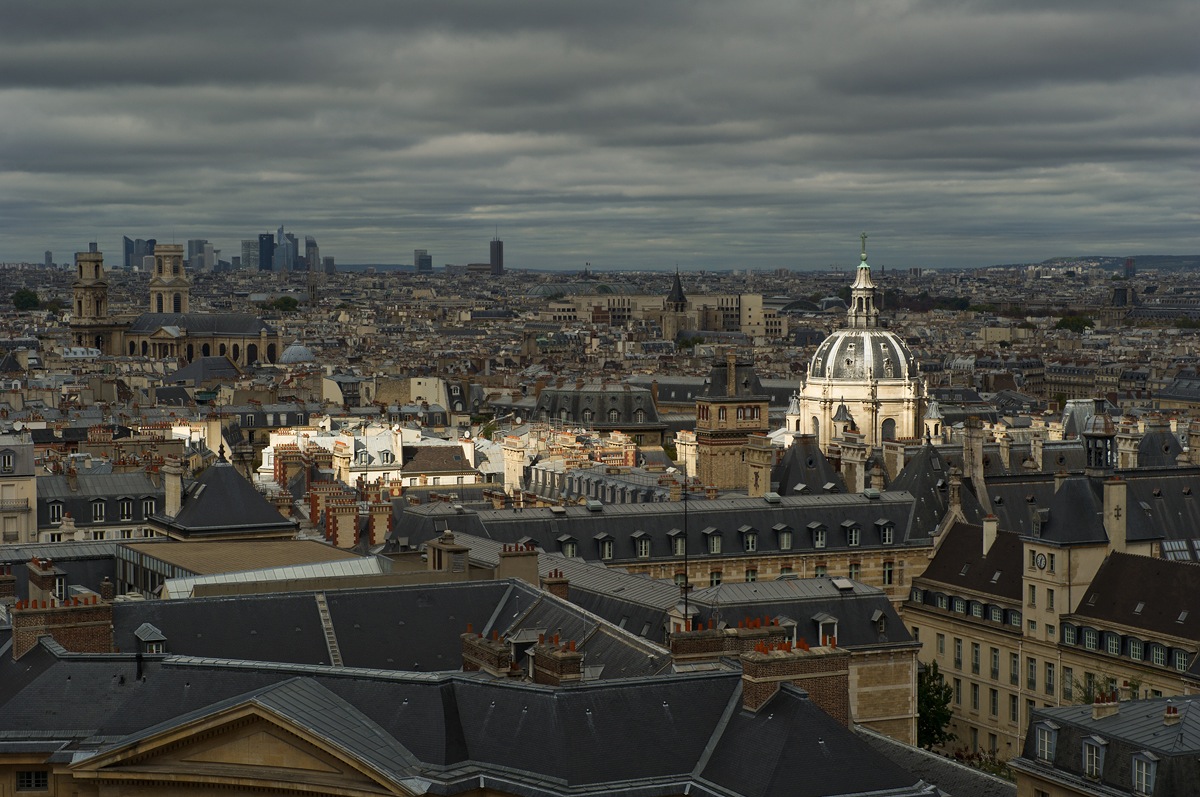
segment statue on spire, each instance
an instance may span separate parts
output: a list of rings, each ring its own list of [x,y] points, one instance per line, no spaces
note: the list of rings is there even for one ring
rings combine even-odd
[[[863,264],[865,264],[867,259],[866,248],[866,241],[868,237],[867,233],[864,232],[860,234],[861,244],[861,252],[860,259]]]

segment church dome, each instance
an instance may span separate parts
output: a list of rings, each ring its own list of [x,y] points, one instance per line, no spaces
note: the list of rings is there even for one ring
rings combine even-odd
[[[901,379],[906,380],[917,376],[915,359],[904,341],[895,333],[879,328],[851,328],[835,331],[818,347],[812,359],[808,374],[808,379],[865,380]]]
[[[278,361],[281,364],[297,364],[310,362],[314,362],[316,358],[313,352],[298,341],[295,341],[284,349]]]

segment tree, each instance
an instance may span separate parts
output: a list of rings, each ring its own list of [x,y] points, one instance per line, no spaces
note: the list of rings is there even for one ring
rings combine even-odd
[[[26,288],[22,288],[14,293],[12,299],[12,303],[17,310],[36,310],[40,305],[40,301],[37,293],[30,289]]]
[[[936,662],[931,662],[918,674],[918,744],[927,750],[955,739],[955,735],[947,730],[952,715],[951,702],[953,698],[953,689],[941,676]]]
[[[1054,329],[1066,330],[1077,333],[1081,333],[1086,329],[1094,326],[1094,321],[1088,317],[1077,315],[1069,315],[1061,318],[1055,325]]]

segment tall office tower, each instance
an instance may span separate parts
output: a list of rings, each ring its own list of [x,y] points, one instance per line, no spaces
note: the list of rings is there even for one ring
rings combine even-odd
[[[433,268],[431,255],[424,249],[416,249],[414,252],[414,267],[417,272],[432,272]]]
[[[301,253],[299,239],[292,233],[286,233],[286,237],[289,247],[290,253],[290,257],[288,261],[288,270],[304,270],[305,264]]]
[[[241,268],[249,270],[257,270],[259,266],[259,242],[255,239],[243,239],[241,242],[241,258],[240,260]]]
[[[290,233],[286,233],[281,225],[277,232],[273,263],[273,270],[277,272],[286,273],[294,270],[297,253],[297,242],[295,236]]]
[[[258,269],[262,271],[271,271],[273,267],[275,244],[274,236],[270,233],[263,233],[258,235]]]
[[[134,241],[127,236],[123,236],[123,266],[127,269],[131,268],[134,261],[134,250],[135,246]]]
[[[503,242],[495,236],[490,243],[490,263],[492,276],[499,276],[504,274]]]
[[[306,270],[313,272],[319,272],[321,263],[319,249],[315,237],[311,236],[305,236],[305,258]]]
[[[197,270],[203,266],[203,259],[205,246],[209,242],[205,239],[189,239],[187,242],[187,257],[188,265]]]
[[[52,268],[54,265],[53,258],[51,250],[46,250],[44,254],[44,263],[47,268]]]
[[[323,259],[323,269],[325,274],[329,275],[336,274],[335,258],[332,256],[325,256]]]

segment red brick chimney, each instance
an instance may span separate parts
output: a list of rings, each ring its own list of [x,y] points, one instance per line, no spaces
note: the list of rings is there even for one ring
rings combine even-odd
[[[711,619],[707,628],[698,625],[687,631],[671,633],[670,648],[674,661],[681,662],[713,661],[726,656],[734,656],[757,649],[761,645],[781,645],[791,640],[791,631],[764,617],[739,620],[737,627],[715,629]]]
[[[564,600],[569,600],[569,581],[558,568],[549,572],[546,576],[541,579],[541,588],[546,591]]]
[[[112,604],[101,601],[94,595],[84,599],[77,598],[62,602],[56,600],[19,602],[14,605],[11,614],[14,661],[36,646],[40,637],[48,635],[70,652],[81,653],[110,653],[113,649]]]
[[[388,500],[380,500],[369,504],[369,532],[371,545],[380,545],[385,542],[390,531],[392,516],[392,503]]]
[[[552,641],[539,643],[533,647],[533,679],[535,683],[556,686],[580,682],[582,678],[582,665],[583,655],[577,651],[575,640],[560,645],[556,636]]]
[[[0,567],[0,599],[9,598],[13,598],[16,596],[15,587],[15,582],[16,578],[11,565],[4,565]]]
[[[812,701],[842,724],[850,725],[849,694],[849,675],[850,653],[834,648],[820,648],[809,650],[786,643],[776,646],[762,645],[756,650],[743,654],[740,658],[743,669],[743,707],[755,712],[774,695],[783,683],[790,683],[806,690]]]
[[[115,586],[109,577],[105,576],[100,585],[99,593],[102,601],[112,601],[115,596]]]
[[[513,674],[512,654],[509,645],[494,632],[491,639],[485,638],[473,631],[469,624],[466,632],[460,636],[462,644],[462,669],[466,672],[483,671],[498,677],[505,677]]]

